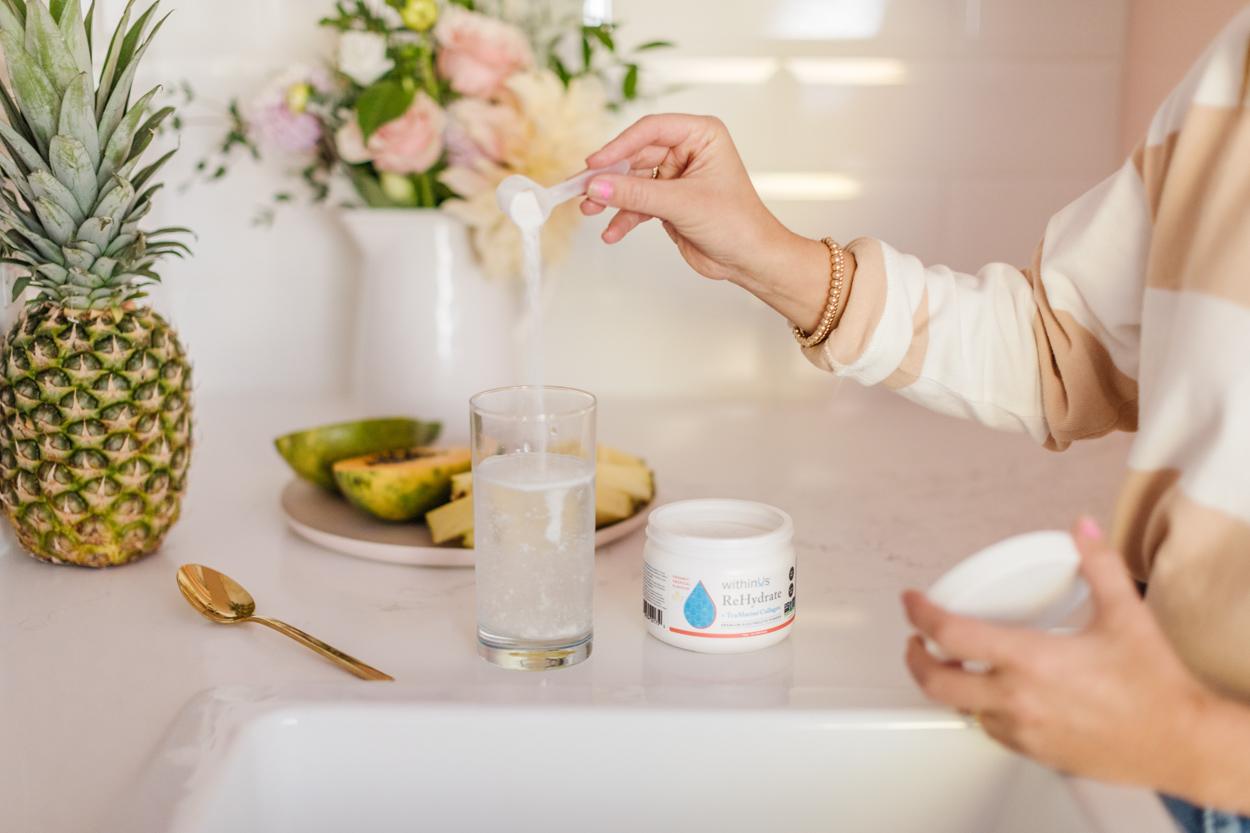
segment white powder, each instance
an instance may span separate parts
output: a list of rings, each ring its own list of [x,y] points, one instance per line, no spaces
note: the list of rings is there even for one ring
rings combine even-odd
[[[509,206],[509,216],[521,231],[525,279],[529,306],[529,352],[531,381],[537,390],[537,407],[539,413],[544,413],[542,343],[542,288],[541,227],[546,221],[533,191],[523,191],[515,196]],[[547,433],[544,429],[539,435],[539,447],[535,450],[541,453],[546,451]]]

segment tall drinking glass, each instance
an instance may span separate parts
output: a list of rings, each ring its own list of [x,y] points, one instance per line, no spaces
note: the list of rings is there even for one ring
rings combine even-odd
[[[595,398],[584,391],[556,387],[511,387],[482,392],[470,399],[473,460],[474,537],[479,654],[502,668],[539,670],[576,664],[591,655],[595,513]]]

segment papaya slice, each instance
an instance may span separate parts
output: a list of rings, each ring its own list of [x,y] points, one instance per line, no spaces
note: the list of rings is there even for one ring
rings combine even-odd
[[[350,503],[379,518],[394,521],[411,520],[448,501],[450,497],[452,475],[471,470],[471,451],[468,447],[458,448],[415,447],[398,451],[389,451],[338,461],[333,466],[334,478],[340,490]]]
[[[409,418],[381,418],[333,424],[287,434],[274,440],[276,448],[298,476],[328,490],[337,490],[332,467],[335,462],[390,450],[430,445],[438,436],[441,426],[439,422],[426,422]]]

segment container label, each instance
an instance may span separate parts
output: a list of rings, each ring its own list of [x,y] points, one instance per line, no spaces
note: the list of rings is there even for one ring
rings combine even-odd
[[[645,618],[654,625],[674,633],[707,638],[739,638],[762,635],[782,629],[793,622],[796,599],[793,566],[759,574],[742,574],[718,579],[695,575],[684,575],[663,571],[644,561],[644,589],[643,610]]]

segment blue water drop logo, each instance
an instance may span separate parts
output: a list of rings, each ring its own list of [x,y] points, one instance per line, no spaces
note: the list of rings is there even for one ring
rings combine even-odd
[[[716,619],[716,606],[700,581],[690,594],[684,605],[683,612],[686,620],[692,627],[703,629],[710,627]]]

